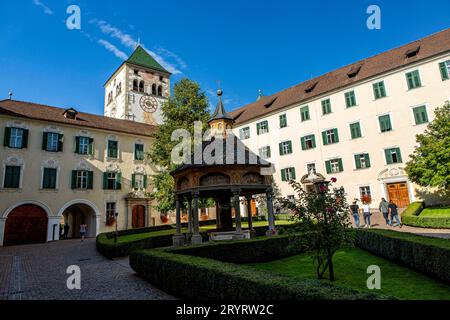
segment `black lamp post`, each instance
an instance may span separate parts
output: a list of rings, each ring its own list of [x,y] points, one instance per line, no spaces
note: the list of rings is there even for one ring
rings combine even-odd
[[[115,219],[115,232],[114,243],[117,243],[118,235],[118,225],[117,221],[119,213],[117,212],[114,213]]]

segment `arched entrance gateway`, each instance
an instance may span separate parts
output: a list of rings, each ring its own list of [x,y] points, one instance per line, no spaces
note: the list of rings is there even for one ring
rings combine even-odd
[[[68,238],[80,238],[80,224],[87,224],[87,232],[86,237],[95,237],[96,235],[97,220],[96,217],[97,213],[95,208],[90,205],[86,203],[75,203],[67,205],[62,210],[62,216],[61,223],[69,226],[68,234]]]
[[[48,216],[46,211],[41,206],[34,204],[24,204],[15,208],[8,214],[6,219],[3,243],[4,246],[13,245],[17,245],[39,243],[45,243],[47,239]]]
[[[221,97],[222,92],[218,91],[219,101],[213,117],[209,120],[209,124],[215,136],[208,142],[204,142],[202,148],[203,154],[202,163],[192,156],[191,164],[185,164],[170,173],[175,179],[176,201],[176,214],[177,230],[173,240],[175,246],[181,245],[190,238],[192,244],[202,243],[202,238],[199,232],[199,198],[212,198],[216,201],[217,229],[209,231],[211,239],[241,239],[251,237],[254,233],[252,222],[252,196],[258,194],[266,194],[269,220],[269,226],[268,235],[276,234],[274,222],[271,185],[272,179],[271,164],[250,151],[231,131],[234,119],[226,113]],[[186,200],[188,204],[188,239],[181,233],[181,204]],[[241,226],[240,202],[245,199],[247,206],[249,229],[244,231]],[[233,228],[232,212],[234,208],[236,229]]]

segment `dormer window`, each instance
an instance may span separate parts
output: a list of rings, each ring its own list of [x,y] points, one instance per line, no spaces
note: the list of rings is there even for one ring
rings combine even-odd
[[[417,47],[412,49],[407,50],[405,54],[406,58],[411,58],[417,56],[417,54],[418,54],[420,50],[420,46]]]
[[[268,101],[264,106],[267,108],[271,107],[274,102],[276,101],[277,97],[274,98]]]
[[[66,109],[63,114],[66,119],[69,119],[76,120],[77,115],[78,113],[75,109],[71,108],[70,109]]]
[[[347,75],[349,78],[353,78],[357,76],[360,71],[362,67],[362,63],[361,65],[353,66],[349,71],[347,74]]]
[[[311,84],[306,88],[305,87],[305,92],[308,93],[310,93],[314,90],[318,83],[318,81],[315,82]]]

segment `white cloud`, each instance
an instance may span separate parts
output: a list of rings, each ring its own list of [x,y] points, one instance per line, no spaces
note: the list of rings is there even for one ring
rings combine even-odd
[[[45,14],[49,15],[53,15],[54,13],[50,8],[40,1],[38,0],[33,0],[33,4],[41,8]]]
[[[111,52],[117,57],[123,60],[126,60],[128,57],[125,53],[120,50],[115,46],[106,40],[101,39],[97,41],[99,42],[98,43],[104,47],[109,51]]]
[[[129,48],[134,49],[138,43],[132,36],[111,25],[105,21],[101,20],[94,19],[89,22],[97,25],[102,33],[120,41],[122,45]],[[178,63],[182,69],[186,64],[175,54],[167,50],[159,54],[146,48],[141,44],[142,47],[151,55],[167,70],[174,75],[183,73],[178,69]],[[165,55],[164,54],[168,57],[175,59],[177,63],[170,63],[161,55]]]
[[[163,56],[165,56],[169,58],[173,58],[182,69],[186,69],[187,67],[187,65],[184,60],[174,53],[166,49],[161,47],[157,47],[156,50],[157,53]]]

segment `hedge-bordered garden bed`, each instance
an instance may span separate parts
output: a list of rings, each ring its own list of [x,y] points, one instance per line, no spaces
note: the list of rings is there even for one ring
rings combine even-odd
[[[403,224],[410,226],[426,228],[438,228],[436,229],[445,228],[450,228],[450,217],[440,217],[420,216],[421,212],[426,208],[423,202],[415,202],[410,204],[408,208],[402,213],[402,220]]]
[[[182,249],[177,250],[146,250],[134,251],[130,256],[130,265],[138,274],[159,288],[180,298],[200,300],[328,300],[354,300],[383,299],[381,295],[366,293],[361,293],[355,290],[322,283],[317,280],[294,280],[288,277],[268,273],[245,266],[190,255],[180,254]],[[279,243],[288,237],[275,237],[262,240],[243,241],[243,247],[238,249],[240,254],[245,245],[250,245],[248,253],[256,246],[267,246],[278,250],[279,244],[273,245],[269,242]],[[204,245],[213,250],[223,251],[220,246],[232,245],[228,243],[219,245]],[[197,253],[206,254],[200,249]]]
[[[444,282],[450,285],[450,240],[444,239],[425,237],[407,233],[403,233],[387,230],[361,230],[357,229],[355,240],[357,246],[376,255],[403,265]]]

